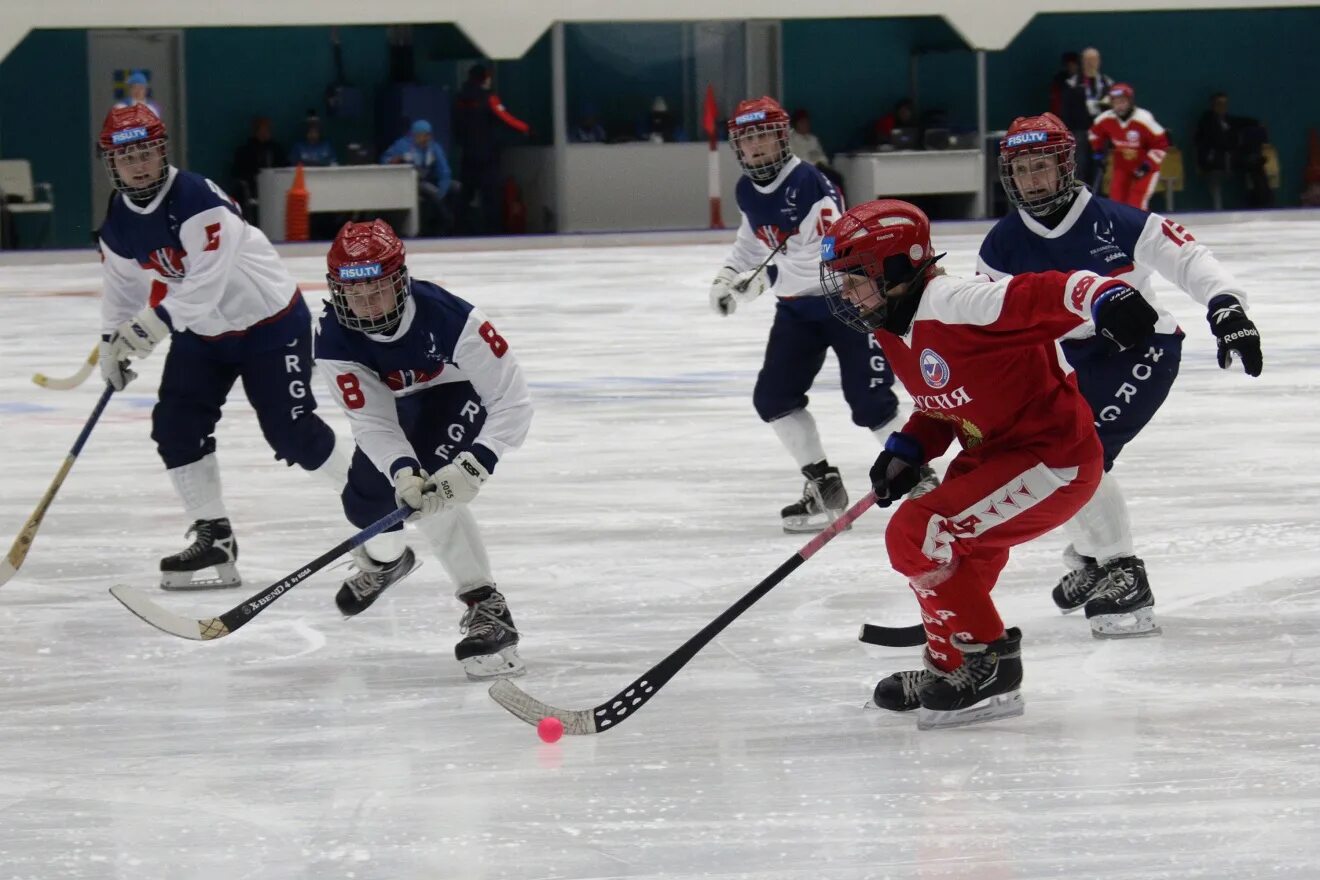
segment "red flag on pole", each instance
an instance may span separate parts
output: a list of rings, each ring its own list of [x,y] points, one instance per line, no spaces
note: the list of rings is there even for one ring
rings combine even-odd
[[[718,112],[713,85],[708,84],[705,99],[703,118],[704,128],[712,147],[717,143],[717,134]]]

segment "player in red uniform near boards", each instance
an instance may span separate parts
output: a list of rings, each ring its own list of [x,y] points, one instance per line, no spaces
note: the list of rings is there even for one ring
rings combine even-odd
[[[1150,196],[1154,191],[1159,178],[1160,168],[1170,144],[1166,131],[1148,110],[1136,106],[1133,88],[1125,83],[1116,83],[1108,92],[1111,107],[1096,118],[1088,132],[1092,152],[1101,153],[1112,145],[1113,151],[1109,198],[1146,211]]]
[[[1131,285],[1090,272],[1025,274],[995,282],[950,278],[937,267],[927,217],[911,203],[882,199],[853,208],[831,226],[822,242],[821,283],[836,318],[878,340],[896,375],[910,391],[916,408],[901,431],[891,434],[870,475],[879,505],[888,507],[916,485],[922,465],[943,454],[956,438],[962,446],[939,487],[896,508],[885,533],[892,567],[908,579],[922,609],[927,638],[924,670],[895,673],[876,685],[876,705],[898,711],[917,709],[921,729],[958,726],[1022,713],[1020,630],[1005,627],[989,594],[1013,547],[1062,525],[1092,496],[1102,474],[1103,454],[1087,405],[1055,340],[1077,326],[1093,319],[1101,336],[1126,349],[1152,333],[1157,314]]]

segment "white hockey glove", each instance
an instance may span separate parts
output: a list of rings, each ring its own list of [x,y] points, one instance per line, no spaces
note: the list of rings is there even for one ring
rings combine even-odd
[[[411,507],[415,512],[406,519],[411,522],[438,512],[444,506],[442,499],[428,486],[427,473],[423,470],[405,467],[396,472],[393,479],[396,505]]]
[[[709,296],[712,310],[722,316],[729,316],[736,310],[737,302],[734,297],[732,288],[737,279],[737,273],[731,267],[725,266],[720,269],[711,285]]]
[[[428,487],[446,504],[467,504],[475,498],[483,483],[489,478],[490,474],[471,453],[466,451],[459,454],[452,463],[441,468],[427,481]]]
[[[112,348],[117,360],[127,356],[146,358],[162,340],[169,336],[170,330],[167,324],[155,313],[154,309],[148,307],[129,320],[119,326],[111,338]]]
[[[118,359],[113,356],[113,335],[102,339],[98,344],[100,372],[105,382],[111,386],[115,391],[122,391],[138,375],[130,368],[128,359]]]
[[[769,270],[763,267],[759,269],[752,269],[738,274],[731,288],[733,297],[739,302],[745,303],[753,300],[760,296],[770,286]]]

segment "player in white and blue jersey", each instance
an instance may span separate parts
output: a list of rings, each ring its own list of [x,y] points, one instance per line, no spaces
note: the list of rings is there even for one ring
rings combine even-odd
[[[342,500],[347,517],[356,527],[366,527],[404,503],[418,511],[411,519],[428,539],[467,609],[459,626],[465,636],[455,648],[456,656],[472,679],[520,674],[524,667],[517,653],[519,636],[505,599],[496,585],[479,528],[469,506],[502,457],[523,442],[533,413],[527,383],[507,341],[477,308],[433,283],[409,278],[403,245],[387,222],[346,223],[337,236],[327,256],[330,299],[321,318],[315,346],[317,362],[351,424],[356,445]],[[358,572],[347,579],[335,599],[345,615],[357,614],[374,602],[387,587],[408,575],[418,564],[401,525],[370,540],[353,552]]]
[[[1122,449],[1142,430],[1165,400],[1178,373],[1184,334],[1172,315],[1155,301],[1149,279],[1155,271],[1203,305],[1217,342],[1219,365],[1226,369],[1239,357],[1248,375],[1259,376],[1263,365],[1259,333],[1245,311],[1245,290],[1187,230],[1173,220],[1092,194],[1075,176],[1075,139],[1058,118],[1050,114],[1016,119],[1000,144],[1001,182],[1016,209],[995,225],[979,248],[978,271],[994,279],[1031,272],[1089,270],[1123,279],[1146,297],[1159,316],[1155,334],[1144,344],[1118,352],[1087,323],[1064,337],[1061,347],[1092,410],[1105,455],[1105,474],[1093,498],[1066,527],[1072,543],[1064,555],[1070,569],[1054,589],[1054,600],[1065,614],[1084,606],[1094,635],[1106,637],[1157,634],[1153,613],[1154,600],[1143,561],[1135,553],[1126,501],[1110,469]]]
[[[163,122],[148,107],[140,104],[110,110],[97,143],[115,191],[99,234],[104,283],[100,364],[105,381],[120,391],[135,377],[127,359],[146,357],[162,340],[171,339],[152,420],[152,437],[190,521],[194,543],[180,553],[161,559],[162,585],[167,590],[239,585],[237,544],[222,497],[214,431],[233,383],[240,380],[276,459],[325,475],[338,490],[346,479],[347,453],[337,450],[334,432],[315,414],[316,404],[310,384],[312,365],[311,317],[301,293],[263,232],[245,222],[237,205],[208,178],[170,166],[166,153],[168,138]],[[197,572],[215,567],[215,579],[198,579]]]
[[[829,225],[844,213],[843,198],[820,170],[794,156],[788,148],[789,116],[773,98],[765,97],[740,102],[728,124],[730,141],[743,171],[735,192],[742,217],[734,246],[711,285],[710,302],[716,313],[726,316],[768,290],[776,296],[775,316],[752,400],[757,414],[771,426],[805,477],[803,496],[781,510],[782,527],[789,533],[819,532],[847,507],[848,499],[839,471],[828,462],[814,418],[808,410],[808,393],[831,348],[838,359],[843,392],[855,424],[872,431],[882,444],[886,438],[882,429],[897,415],[898,401],[892,389],[894,377],[875,338],[849,331],[834,320],[822,294],[819,271],[821,239]],[[933,482],[932,471],[922,475]]]

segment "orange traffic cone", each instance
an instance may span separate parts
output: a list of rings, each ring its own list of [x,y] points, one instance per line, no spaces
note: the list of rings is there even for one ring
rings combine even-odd
[[[308,241],[310,236],[309,217],[309,194],[306,188],[303,165],[299,163],[296,167],[293,183],[286,195],[285,218],[285,241]]]

